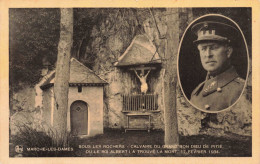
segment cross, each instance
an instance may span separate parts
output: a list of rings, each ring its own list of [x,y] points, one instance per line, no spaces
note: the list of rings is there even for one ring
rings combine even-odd
[[[129,68],[129,70],[137,70],[141,71],[144,76],[145,69],[146,70],[154,70],[157,68],[155,67],[150,67],[146,66],[146,67],[143,65],[141,65],[141,66],[133,68]]]

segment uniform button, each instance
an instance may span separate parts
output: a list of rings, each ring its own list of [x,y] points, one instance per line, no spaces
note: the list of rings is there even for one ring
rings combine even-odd
[[[207,103],[204,107],[206,107],[204,108],[208,110],[210,107]]]
[[[220,92],[223,90],[219,87],[218,89],[217,87],[217,91]]]

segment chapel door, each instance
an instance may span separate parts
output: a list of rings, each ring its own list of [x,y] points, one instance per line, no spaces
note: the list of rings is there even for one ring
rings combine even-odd
[[[83,101],[77,101],[73,102],[70,108],[70,113],[71,127],[71,131],[73,136],[82,135],[87,135],[88,133],[88,104]]]

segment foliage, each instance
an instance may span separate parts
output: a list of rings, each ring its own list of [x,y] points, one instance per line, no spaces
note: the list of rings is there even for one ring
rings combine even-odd
[[[10,86],[14,89],[18,89],[20,88],[19,84],[22,83],[26,84],[33,85],[39,80],[41,73],[40,73],[42,66],[42,59],[46,57],[53,67],[57,56],[57,48],[59,36],[59,20],[60,18],[58,9],[36,9],[38,8],[30,9],[17,8],[15,9],[9,9],[9,24],[10,30],[9,37],[9,54],[10,82]]]
[[[19,132],[17,135],[13,136],[11,142],[15,145],[21,145],[24,147],[24,151],[23,156],[32,157],[42,157],[47,156],[45,157],[65,156],[73,156],[73,152],[69,151],[27,151],[26,148],[43,148],[47,149],[54,148],[63,148],[63,145],[57,144],[55,142],[56,131],[49,128],[43,132],[42,131],[38,131],[27,124],[23,124],[25,125],[17,125]],[[73,138],[71,137],[69,133],[67,133],[68,140],[67,147],[74,147],[72,143]]]

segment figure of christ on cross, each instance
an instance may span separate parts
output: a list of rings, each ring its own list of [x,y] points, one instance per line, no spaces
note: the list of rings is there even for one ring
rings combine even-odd
[[[140,76],[138,74],[136,70],[134,69],[135,74],[136,74],[139,79],[141,83],[141,92],[142,94],[146,94],[146,93],[148,90],[148,86],[146,81],[147,77],[151,70],[150,68],[149,71],[145,74],[147,75],[144,75],[144,71],[141,71]]]

